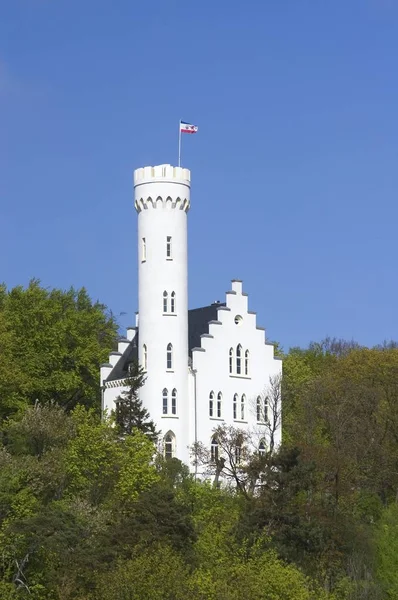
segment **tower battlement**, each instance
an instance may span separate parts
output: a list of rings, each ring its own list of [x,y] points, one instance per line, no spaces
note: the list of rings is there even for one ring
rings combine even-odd
[[[152,166],[148,166],[136,169],[134,172],[134,186],[138,186],[146,183],[157,182],[180,182],[190,186],[191,177],[189,168],[175,167],[169,164],[161,164],[163,165]]]

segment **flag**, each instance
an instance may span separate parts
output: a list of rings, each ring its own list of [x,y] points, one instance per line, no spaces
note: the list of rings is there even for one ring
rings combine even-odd
[[[198,131],[198,127],[192,124],[180,121],[180,133],[188,133],[192,134],[197,132]]]

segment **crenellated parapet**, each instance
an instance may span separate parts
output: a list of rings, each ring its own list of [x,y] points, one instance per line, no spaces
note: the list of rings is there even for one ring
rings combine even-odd
[[[155,209],[177,209],[185,211],[187,213],[190,207],[190,203],[188,199],[179,197],[173,198],[169,196],[165,198],[158,196],[155,200],[149,196],[145,198],[141,197],[135,199],[135,208],[139,214],[142,210],[146,210],[150,208]]]
[[[190,170],[181,167],[177,167],[167,164],[155,166],[149,166],[137,169],[134,172],[135,206],[138,213],[148,209],[174,209],[181,210],[188,212],[190,205],[190,187],[191,179]]]

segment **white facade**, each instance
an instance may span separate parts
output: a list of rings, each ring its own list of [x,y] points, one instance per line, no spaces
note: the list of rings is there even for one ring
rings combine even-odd
[[[190,204],[190,170],[168,165],[136,169],[134,175],[135,205],[138,215],[139,309],[136,326],[127,330],[127,337],[119,340],[118,351],[110,354],[109,363],[101,366],[101,384],[103,392],[103,409],[109,413],[115,409],[115,400],[123,390],[123,382],[128,372],[128,363],[137,358],[146,371],[147,381],[140,391],[140,397],[167,443],[166,450],[187,464],[191,463],[190,449],[196,441],[210,445],[214,428],[222,423],[255,432],[267,443],[267,428],[264,423],[263,410],[259,415],[259,405],[264,406],[271,378],[279,378],[283,366],[280,359],[274,357],[274,345],[266,343],[264,329],[257,327],[255,313],[248,311],[248,296],[242,291],[242,281],[232,280],[232,290],[226,293],[226,301],[188,312],[187,233],[187,214]],[[276,432],[276,444],[280,441],[280,422]]]

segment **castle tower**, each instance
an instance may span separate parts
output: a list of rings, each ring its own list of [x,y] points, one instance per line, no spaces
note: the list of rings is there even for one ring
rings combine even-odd
[[[148,375],[146,381],[139,393],[146,408],[162,433],[166,454],[172,446],[173,456],[177,452],[179,457],[188,462],[189,433],[187,424],[189,418],[188,395],[188,330],[187,215],[190,205],[190,170],[169,165],[148,166],[134,171],[135,207],[138,213],[138,237],[139,309],[138,313],[139,339],[139,362]]]

